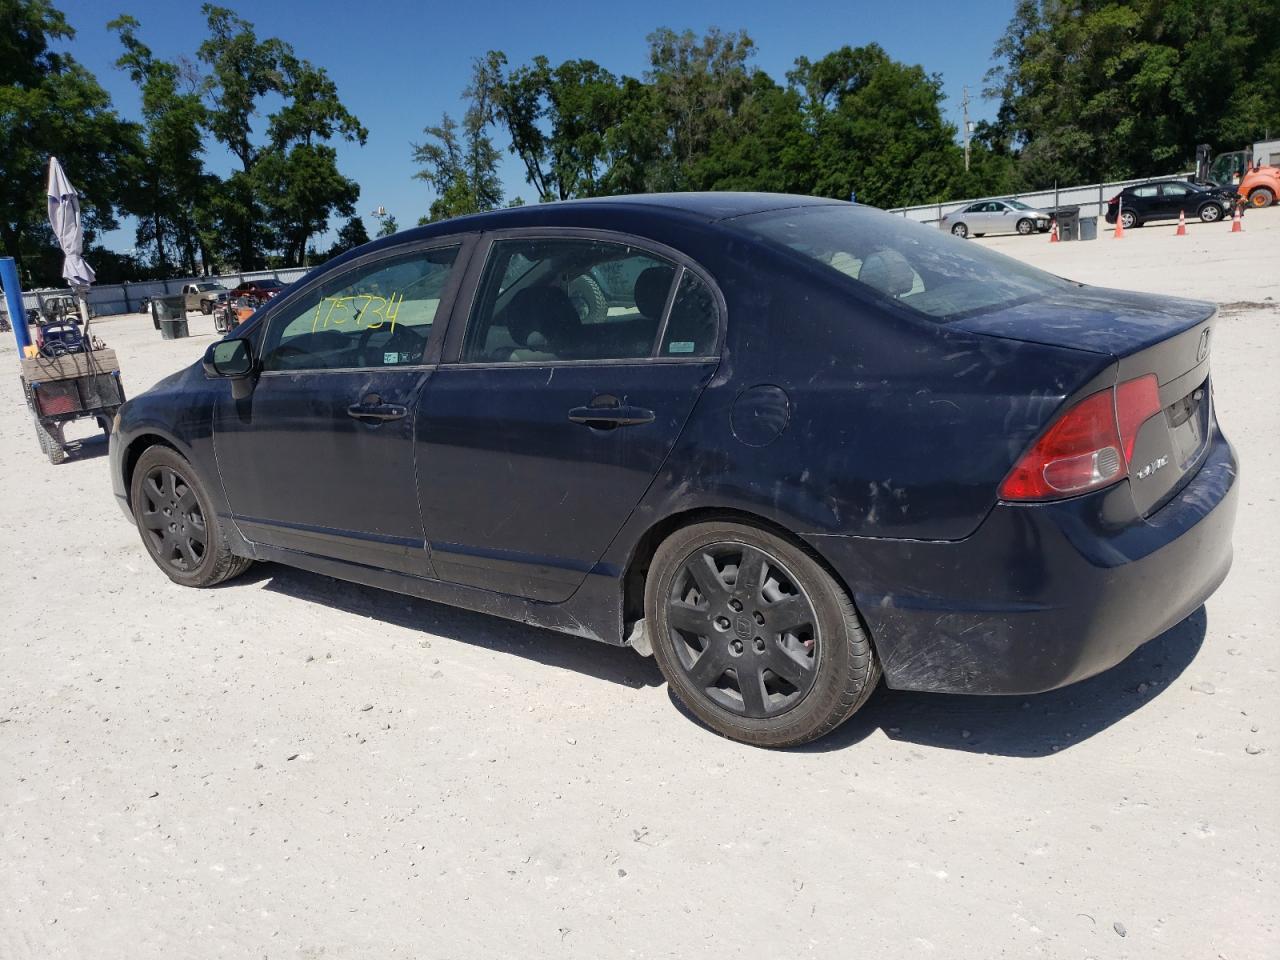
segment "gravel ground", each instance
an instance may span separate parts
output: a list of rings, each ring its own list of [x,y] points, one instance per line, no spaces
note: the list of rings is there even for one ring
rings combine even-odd
[[[1280,358],[1280,209],[1249,214],[1243,237],[1195,223],[1186,239],[1161,226],[1130,231],[1125,239],[1049,246],[1044,237],[976,240],[1086,282],[1192,295],[1225,303],[1213,365],[1219,418],[1242,455],[1244,483],[1233,573],[1205,608],[1104,676],[1030,699],[968,698],[881,692],[842,730],[808,749],[772,754],[719,739],[676,711],[654,665],[632,653],[266,564],[219,590],[184,591],[157,572],[111,498],[104,442],[92,437],[72,461],[54,468],[42,461],[16,380],[12,342],[0,349],[0,472],[9,495],[0,505],[10,584],[0,649],[0,958],[337,958],[691,956],[1174,958],[1245,960],[1279,956],[1279,640],[1276,370]],[[126,384],[133,393],[199,356],[214,334],[207,318],[192,318],[193,338],[165,342],[138,316],[99,322],[96,331],[121,353]]]

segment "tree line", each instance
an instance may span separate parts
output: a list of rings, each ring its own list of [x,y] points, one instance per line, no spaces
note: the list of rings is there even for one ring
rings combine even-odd
[[[475,59],[458,118],[445,114],[410,147],[417,174],[434,195],[422,223],[518,203],[499,174],[503,150],[510,151],[537,201],[667,190],[755,190],[812,194],[889,207],[1187,170],[1201,141],[1221,151],[1280,134],[1280,20],[1267,5],[1210,0],[1017,0],[1008,28],[994,48],[985,94],[999,103],[996,119],[975,125],[967,169],[958,129],[945,119],[941,76],[894,59],[876,43],[841,47],[814,61],[800,56],[780,80],[753,65],[756,43],[745,31],[678,32],[662,27],[648,37],[648,68],[638,77],[616,74],[591,59],[515,63],[496,49]],[[43,220],[43,164],[50,153],[64,158],[85,195],[88,235],[116,227],[121,213],[137,217],[137,258],[94,250],[103,281],[206,270],[301,265],[358,245],[369,237],[355,210],[359,187],[337,169],[335,142],[365,143],[366,130],[342,103],[333,80],[280,38],[258,38],[252,24],[228,9],[205,3],[206,36],[192,58],[158,59],[142,40],[142,24],[126,14],[109,23],[121,46],[118,64],[142,91],[141,121],[122,120],[96,79],[70,56],[50,48],[74,34],[50,0],[0,0],[0,22],[16,24],[0,41],[0,239],[33,277],[56,283],[59,259]],[[205,169],[203,152],[210,139],[224,146],[238,166],[224,178]],[[329,250],[312,249],[334,219],[346,218]],[[275,106],[259,139],[251,133],[267,102]],[[382,219],[379,234],[395,232],[394,218]]]

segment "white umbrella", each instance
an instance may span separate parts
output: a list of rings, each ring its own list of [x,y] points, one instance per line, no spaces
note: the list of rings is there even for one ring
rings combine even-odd
[[[47,190],[49,222],[65,255],[63,276],[79,296],[83,296],[86,288],[95,280],[94,271],[82,257],[83,243],[83,233],[80,221],[79,197],[56,157],[51,157]]]

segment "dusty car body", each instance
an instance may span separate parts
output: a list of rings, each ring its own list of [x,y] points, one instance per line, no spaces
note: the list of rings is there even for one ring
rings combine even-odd
[[[1209,363],[1215,308],[1200,302],[1082,287],[928,228],[848,203],[776,195],[695,194],[605,199],[525,207],[430,225],[356,249],[300,279],[205,356],[125,405],[111,440],[113,491],[159,565],[177,582],[205,586],[265,559],[654,653],[676,692],[713,729],[748,742],[778,747],[822,736],[863,703],[881,675],[895,689],[1016,695],[1051,689],[1104,670],[1194,611],[1227,575],[1237,491],[1235,455],[1214,418]],[[584,276],[606,291],[600,308],[574,302]]]

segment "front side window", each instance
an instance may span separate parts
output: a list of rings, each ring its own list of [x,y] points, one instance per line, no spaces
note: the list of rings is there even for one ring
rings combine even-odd
[[[1191,192],[1186,186],[1179,184],[1167,184],[1162,187],[1163,194],[1168,197],[1177,198],[1183,197],[1187,195]]]
[[[748,232],[817,262],[882,297],[891,298],[927,318],[942,321],[993,310],[1071,286],[1069,282],[981,246],[958,240],[937,230],[866,207],[844,204],[803,207],[748,215],[727,221]]]
[[[271,319],[262,348],[263,370],[338,369],[414,365],[422,362],[442,295],[458,253],[457,245],[384,258],[341,272],[294,301]]]
[[[650,252],[623,243],[585,239],[505,239],[494,243],[477,295],[461,359],[468,362],[552,362],[652,357],[679,268],[673,263]],[[686,350],[683,340],[674,355]],[[694,340],[694,352],[701,346]]]

